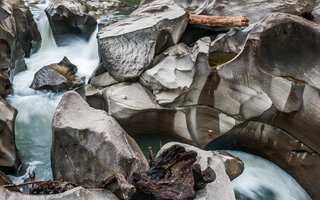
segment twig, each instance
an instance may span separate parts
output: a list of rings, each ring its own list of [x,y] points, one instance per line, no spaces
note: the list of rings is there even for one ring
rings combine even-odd
[[[149,153],[149,157],[150,161],[153,161],[154,160],[154,156],[152,151],[152,147],[150,145],[148,148]]]
[[[31,184],[37,184],[38,185],[49,181],[30,181],[32,182],[27,182],[19,184],[14,184],[4,185],[1,187],[19,187]],[[58,181],[53,181],[56,182]]]

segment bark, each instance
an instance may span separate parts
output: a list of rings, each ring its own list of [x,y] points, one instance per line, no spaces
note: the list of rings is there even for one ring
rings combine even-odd
[[[228,27],[234,26],[241,27],[245,27],[249,25],[249,20],[244,16],[217,16],[197,15],[193,15],[191,14],[189,18],[189,24],[193,24],[207,26],[230,26]]]

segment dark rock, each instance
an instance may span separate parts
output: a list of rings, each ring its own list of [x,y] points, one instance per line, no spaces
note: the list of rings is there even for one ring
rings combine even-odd
[[[115,79],[119,81],[124,81],[138,78],[151,64],[154,56],[158,54],[165,49],[177,43],[185,29],[188,22],[188,15],[185,11],[170,0],[158,0],[145,5],[141,6],[131,14],[129,18],[110,25],[100,30],[98,34],[98,41],[102,59],[104,66]]]
[[[85,13],[84,7],[82,6],[80,2],[72,0],[56,0],[45,10],[48,17],[51,28],[55,39],[58,45],[63,45],[63,41],[67,35],[74,34],[72,35],[77,35],[87,40],[88,40],[96,28],[97,23],[95,19],[91,16]]]
[[[92,108],[99,109],[107,111],[108,109],[107,104],[103,97],[103,90],[98,89],[94,87],[91,85],[85,85],[81,87],[75,90],[75,91],[79,93],[81,97],[83,97],[86,101]]]
[[[4,172],[0,171],[0,186],[9,185],[13,184],[9,177],[7,177],[7,176]],[[8,187],[8,190],[14,192],[20,192],[20,190],[16,187]]]
[[[59,92],[72,89],[72,88],[76,88],[84,84],[85,82],[85,77],[79,77],[76,75],[77,69],[77,67],[70,62],[65,56],[63,60],[58,63],[53,64],[46,66],[42,68],[34,75],[34,79],[30,87],[36,90],[49,90],[55,92]]]
[[[148,164],[140,149],[133,139],[129,137],[116,121],[104,111],[91,108],[77,92],[68,92],[62,98],[55,113],[52,124],[53,130],[53,138],[51,156],[51,160],[54,179],[58,180],[61,179],[81,185],[93,187],[98,187],[101,182],[117,172],[122,173],[129,183],[132,181],[132,174],[137,171],[147,169]]]
[[[227,173],[230,179],[231,180],[232,180],[241,175],[244,170],[244,164],[239,158],[232,155],[226,152],[219,150],[221,151],[218,151],[224,163],[226,169],[226,173]]]
[[[0,144],[1,142],[0,149],[0,170],[6,173],[13,173],[17,170],[21,163],[15,143],[15,132],[14,125],[17,113],[18,113],[17,110],[12,107],[7,103],[0,96]]]
[[[0,7],[0,19],[1,23],[0,28],[0,96],[5,97],[11,93],[11,88],[10,79],[12,79],[15,74],[26,69],[26,66],[24,61],[24,57],[29,57],[33,53],[37,51],[40,47],[41,41],[41,37],[36,24],[31,13],[29,9],[25,6],[24,1],[20,0],[2,0]]]

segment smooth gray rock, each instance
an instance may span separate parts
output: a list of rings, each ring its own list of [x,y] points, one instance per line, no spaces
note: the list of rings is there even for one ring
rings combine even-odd
[[[197,41],[197,43],[191,48],[182,43],[169,48],[160,55],[157,59],[160,60],[154,67],[144,72],[140,78],[140,82],[145,86],[150,89],[157,98],[157,102],[161,105],[189,105],[198,100],[200,90],[197,88],[202,88],[206,81],[211,71],[208,61],[210,39],[208,36]],[[207,77],[203,76],[205,73]]]
[[[46,66],[42,67],[39,71],[35,73],[33,81],[31,85],[30,84],[30,88],[37,90],[47,90],[55,92],[59,92],[76,88],[84,84],[85,82],[85,77],[80,77],[76,75],[77,70],[78,70],[76,66],[71,63],[65,56],[63,60],[58,63],[56,63]]]
[[[96,28],[97,23],[95,18],[85,13],[85,8],[80,2],[72,0],[54,0],[50,6],[45,10],[47,16],[53,33],[54,38],[59,46],[63,45],[64,40],[66,36],[70,34],[77,35],[87,40],[90,39],[89,38]]]
[[[53,134],[53,138],[51,156],[51,160],[53,175],[54,179],[58,180],[62,178],[63,180],[91,187],[96,187],[105,179],[117,172],[121,172],[130,183],[132,180],[132,174],[136,171],[148,169],[148,164],[143,154],[138,146],[132,138],[128,136],[118,123],[104,111],[91,108],[78,93],[72,91],[65,94],[60,102],[54,115],[52,124]]]
[[[232,180],[241,175],[244,170],[245,167],[244,164],[241,159],[230,154],[226,152],[220,150],[216,152],[219,153],[224,163],[226,170],[227,175],[229,176],[230,180]]]
[[[80,96],[84,98],[86,101],[92,108],[99,109],[107,111],[108,109],[107,104],[102,95],[104,90],[102,89],[98,89],[93,86],[89,84],[90,85],[85,85],[75,90],[76,92],[80,94]]]
[[[82,187],[78,187],[71,190],[69,190],[63,193],[51,195],[29,195],[21,193],[16,192],[12,192],[4,188],[0,187],[0,199],[13,200],[64,200],[68,199],[73,200],[75,199],[80,200],[118,200],[118,198],[112,193],[108,190],[100,189],[86,189]]]
[[[0,152],[0,170],[7,173],[15,173],[21,163],[15,143],[15,131],[14,126],[17,113],[18,113],[17,110],[10,106],[5,100],[0,97]]]
[[[115,80],[109,73],[110,72],[106,72],[102,74],[95,77],[92,77],[89,83],[93,86],[98,88],[102,88],[112,85],[116,83],[117,83],[119,82]]]
[[[102,62],[112,76],[119,81],[124,81],[136,79],[150,66],[155,55],[172,45],[177,44],[188,22],[188,14],[180,7],[170,0],[157,0],[141,6],[131,14],[129,18],[118,22],[103,28],[98,33],[98,41],[101,54]]]
[[[235,196],[231,182],[226,172],[225,166],[223,161],[219,153],[207,151],[202,150],[190,145],[179,143],[171,142],[164,145],[161,149],[158,154],[159,155],[165,150],[169,148],[174,145],[179,145],[184,147],[188,151],[193,151],[197,152],[197,159],[196,163],[200,164],[202,170],[204,170],[208,167],[210,167],[214,170],[216,175],[216,179],[214,182],[210,183],[203,189],[196,191],[196,195],[195,200],[235,200]]]
[[[220,16],[245,16],[249,19],[251,24],[255,23],[262,19],[267,15],[271,13],[278,12],[291,14],[296,15],[300,15],[304,13],[312,13],[316,2],[316,0],[297,0],[292,2],[285,0],[277,0],[259,1],[259,2],[252,0],[243,1],[225,0],[224,1],[220,0],[206,0],[206,2],[199,8],[194,12],[197,14],[209,15]]]

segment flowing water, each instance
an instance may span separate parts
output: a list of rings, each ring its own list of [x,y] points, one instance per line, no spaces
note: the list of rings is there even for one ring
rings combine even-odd
[[[52,175],[50,163],[51,133],[51,124],[54,112],[63,94],[63,93],[54,94],[50,92],[38,91],[29,88],[35,73],[41,68],[46,65],[59,62],[66,55],[72,63],[78,66],[78,74],[84,76],[89,77],[99,62],[98,49],[96,37],[97,29],[88,42],[78,38],[72,37],[67,39],[67,45],[62,47],[58,47],[53,39],[51,30],[46,16],[43,10],[49,5],[49,1],[41,0],[37,7],[31,9],[33,13],[42,37],[42,44],[39,51],[26,60],[28,70],[20,73],[15,76],[13,82],[14,94],[9,96],[7,99],[11,105],[17,109],[18,113],[15,126],[16,134],[16,143],[22,163],[17,175],[10,177],[14,183],[21,183],[29,180],[28,172],[36,172],[36,180],[47,180],[52,179]],[[295,180],[275,165],[267,161],[249,154],[238,152],[230,152],[241,158],[245,164],[245,170],[243,174],[232,182],[239,200],[257,200],[261,199],[276,200],[310,200],[308,196]],[[157,153],[159,141],[161,140],[163,144],[171,140],[170,138],[162,137],[140,137],[136,136],[137,141],[142,148],[145,154],[147,154],[147,146],[151,145],[154,149],[154,153]],[[128,9],[124,12],[120,12],[113,18],[122,19],[132,11]],[[137,0],[128,1],[136,4]]]

